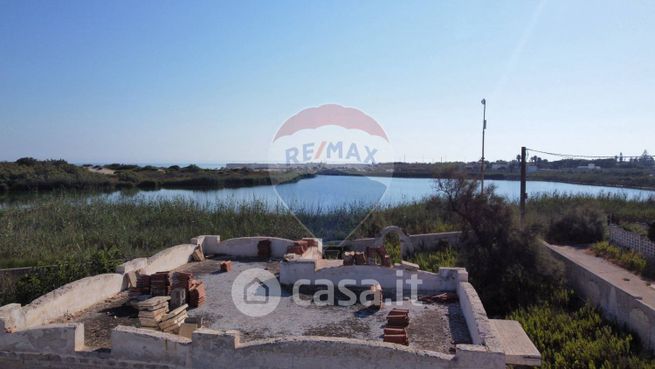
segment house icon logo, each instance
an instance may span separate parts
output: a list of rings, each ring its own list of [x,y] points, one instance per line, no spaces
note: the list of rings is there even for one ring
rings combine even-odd
[[[259,268],[251,268],[240,273],[234,280],[231,293],[233,302],[239,311],[248,316],[253,317],[259,317],[267,315],[274,311],[281,299],[281,288],[276,276],[266,270]]]
[[[244,301],[255,304],[266,304],[269,300],[269,287],[262,281],[258,278],[254,279],[251,283],[244,288]]]

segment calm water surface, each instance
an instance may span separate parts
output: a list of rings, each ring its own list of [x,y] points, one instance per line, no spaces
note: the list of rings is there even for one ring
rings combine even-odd
[[[123,199],[132,198],[148,201],[166,199],[183,198],[202,204],[214,204],[220,202],[242,202],[261,201],[271,206],[285,204],[293,208],[318,209],[327,209],[355,204],[374,204],[393,205],[422,199],[436,193],[434,180],[427,178],[395,178],[344,176],[317,176],[317,177],[279,186],[262,186],[246,188],[213,190],[208,191],[176,190],[165,189],[154,191],[140,191],[129,195],[119,192],[106,195],[111,201],[119,201]],[[655,195],[655,191],[600,186],[582,185],[553,182],[527,181],[528,196],[551,193],[596,195],[603,194],[614,194],[623,195],[633,199],[646,199]],[[519,181],[486,180],[485,185],[495,185],[497,193],[513,201],[519,198]]]

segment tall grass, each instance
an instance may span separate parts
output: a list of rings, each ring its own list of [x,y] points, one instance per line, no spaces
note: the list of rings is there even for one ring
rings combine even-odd
[[[595,207],[611,217],[612,221],[620,223],[623,222],[642,222],[647,223],[655,221],[655,195],[647,198],[635,199],[631,198],[626,195],[610,194],[588,195],[575,195],[555,193],[536,195],[528,199],[527,206],[527,216],[530,223],[548,223],[549,220],[568,210],[583,207]]]
[[[58,198],[51,197],[43,201],[35,201],[27,206],[11,205],[0,210],[0,267],[50,264],[70,255],[88,255],[98,249],[114,247],[122,259],[149,255],[158,250],[176,244],[188,242],[190,238],[202,234],[220,234],[223,239],[245,236],[265,235],[296,239],[314,234],[327,240],[338,240],[347,237],[359,237],[374,236],[385,226],[392,224],[399,225],[411,233],[432,232],[456,228],[440,210],[441,206],[438,201],[417,202],[397,207],[383,207],[375,209],[369,214],[369,209],[362,207],[343,207],[323,212],[315,211],[301,211],[294,213],[281,206],[272,208],[261,201],[202,204],[180,198],[172,200],[153,200],[125,199],[117,202],[102,198],[72,200],[68,197]]]

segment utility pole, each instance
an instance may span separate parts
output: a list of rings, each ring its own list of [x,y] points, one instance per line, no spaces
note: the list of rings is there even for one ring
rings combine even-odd
[[[482,98],[481,102],[483,106],[483,118],[482,141],[482,147],[481,170],[481,193],[484,193],[484,183],[485,161],[485,132],[487,124],[486,119],[486,99]]]
[[[521,147],[521,152],[520,175],[520,223],[522,230],[525,224],[526,202],[527,197],[526,186],[526,147]]]

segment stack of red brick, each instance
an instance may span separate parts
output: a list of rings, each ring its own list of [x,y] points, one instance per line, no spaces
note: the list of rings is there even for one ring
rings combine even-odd
[[[138,275],[137,278],[135,287],[130,288],[129,293],[130,298],[137,297],[141,295],[150,295],[150,281],[151,279],[149,275]]]
[[[294,253],[292,254],[302,255],[305,253],[308,247],[308,242],[305,240],[297,240],[299,241],[294,241],[293,245],[288,246],[287,249],[287,254]]]
[[[223,272],[228,272],[232,271],[232,262],[228,260],[229,261],[224,261],[220,263],[220,271]]]
[[[366,247],[366,255],[368,260],[368,264],[376,264],[376,258],[379,258],[381,265],[388,267],[392,266],[391,258],[386,252],[384,245],[379,247]]]
[[[150,276],[150,290],[152,296],[169,296],[171,292],[172,281],[172,277],[171,272],[158,272]]]
[[[407,345],[409,344],[406,328],[409,324],[409,311],[406,309],[402,309],[394,308],[387,316],[387,325],[384,330],[384,336],[383,341],[386,342]]]
[[[185,289],[187,292],[187,296],[188,294],[189,289],[190,289],[193,278],[193,274],[189,272],[190,273],[184,272],[175,272],[173,275],[172,289],[180,288]]]
[[[205,287],[204,282],[196,280],[192,280],[191,283],[190,288],[188,292],[188,304],[190,308],[195,308],[205,303],[206,295]]]

